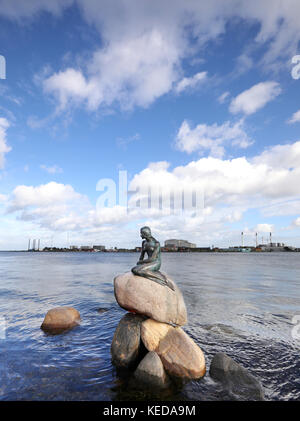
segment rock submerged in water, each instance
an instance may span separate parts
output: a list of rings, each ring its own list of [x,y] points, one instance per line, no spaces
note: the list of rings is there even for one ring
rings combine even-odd
[[[124,309],[138,313],[160,322],[181,326],[187,323],[187,312],[183,297],[179,289],[173,281],[168,278],[168,280],[174,287],[174,291],[167,287],[140,276],[136,276],[131,271],[122,275],[118,275],[114,280],[114,291],[117,302]]]
[[[213,379],[221,382],[228,391],[238,396],[242,399],[249,400],[264,400],[264,392],[261,383],[243,367],[236,362],[224,353],[220,352],[215,355],[211,363],[210,370],[210,375]]]
[[[159,356],[165,369],[171,376],[188,379],[198,379],[204,376],[206,370],[205,359],[202,351],[198,345],[179,327],[173,327],[164,323],[160,323],[154,320],[148,319],[141,324],[141,338],[145,346],[148,351],[155,351]]]
[[[80,313],[75,309],[71,307],[58,307],[52,309],[48,311],[41,326],[44,331],[52,333],[59,333],[69,329],[80,324]]]
[[[138,366],[134,374],[134,378],[138,381],[137,382],[147,386],[151,388],[152,387],[160,389],[168,388],[169,384],[169,380],[167,376],[160,358],[157,353],[152,351],[153,352],[148,352]]]
[[[127,368],[133,365],[136,361],[139,355],[141,345],[140,336],[140,328],[141,324],[145,319],[145,317],[138,315],[127,313],[121,320],[118,325],[114,334],[111,347],[111,352],[112,360],[113,364],[118,367]]]

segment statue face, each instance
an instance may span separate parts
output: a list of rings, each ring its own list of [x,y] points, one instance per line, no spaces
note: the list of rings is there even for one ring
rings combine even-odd
[[[141,229],[140,234],[142,239],[146,239],[151,237],[151,233],[150,230],[146,229]]]

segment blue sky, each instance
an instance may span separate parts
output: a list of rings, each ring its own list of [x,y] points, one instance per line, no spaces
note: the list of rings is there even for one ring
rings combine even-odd
[[[98,244],[129,247],[139,245],[139,227],[147,223],[161,242],[169,238],[184,238],[203,246],[225,246],[239,244],[241,231],[245,232],[245,242],[254,245],[256,232],[264,239],[272,231],[274,241],[300,246],[300,209],[299,184],[300,177],[299,100],[300,80],[292,78],[293,57],[300,54],[300,4],[295,0],[248,1],[240,0],[202,2],[194,1],[170,1],[120,0],[115,2],[87,0],[37,1],[0,0],[0,54],[6,60],[6,78],[0,80],[0,249],[25,249],[29,238],[41,238],[41,245]],[[151,209],[134,208],[130,211],[117,200],[106,208],[99,207],[100,192],[95,189],[100,179],[113,179],[118,190],[119,170],[127,171],[128,189],[132,191],[145,186],[153,191],[158,188],[173,194],[200,192],[204,197],[204,209],[187,208],[179,212],[163,211],[152,203]]]

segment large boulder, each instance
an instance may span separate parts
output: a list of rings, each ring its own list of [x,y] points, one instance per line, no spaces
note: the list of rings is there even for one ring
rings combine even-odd
[[[174,282],[168,278],[168,280],[174,287],[174,292],[171,288],[159,284],[146,278],[134,275],[131,271],[125,274],[117,276],[114,280],[114,291],[117,302],[124,309],[148,316],[150,318],[162,322],[181,326],[187,322],[187,313],[182,294]]]
[[[244,400],[264,400],[264,394],[262,386],[258,380],[244,368],[224,353],[220,352],[213,357],[210,368],[210,375],[213,379],[221,382],[228,391],[228,392],[233,394]]]
[[[159,356],[168,374],[175,377],[190,379],[197,379],[203,377],[206,371],[205,360],[203,353],[199,346],[179,327],[174,327],[149,319],[142,323],[141,330],[141,338],[148,351],[155,351]]]
[[[134,378],[140,383],[150,388],[154,387],[156,389],[162,389],[168,387],[169,381],[160,358],[157,353],[153,352],[148,352],[138,366],[134,374]]]
[[[56,333],[66,330],[78,325],[80,322],[80,313],[75,309],[71,307],[58,307],[52,309],[48,311],[41,326],[41,328],[45,331]]]
[[[119,367],[127,368],[133,365],[137,361],[139,354],[141,346],[140,335],[140,328],[141,324],[145,319],[145,317],[139,315],[127,313],[120,321],[115,331],[111,347],[111,352],[112,360],[113,364]]]

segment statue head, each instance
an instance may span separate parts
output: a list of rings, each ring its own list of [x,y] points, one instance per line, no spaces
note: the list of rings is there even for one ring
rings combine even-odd
[[[141,228],[140,232],[141,238],[145,238],[146,239],[151,237],[151,231],[149,227],[145,226]]]

